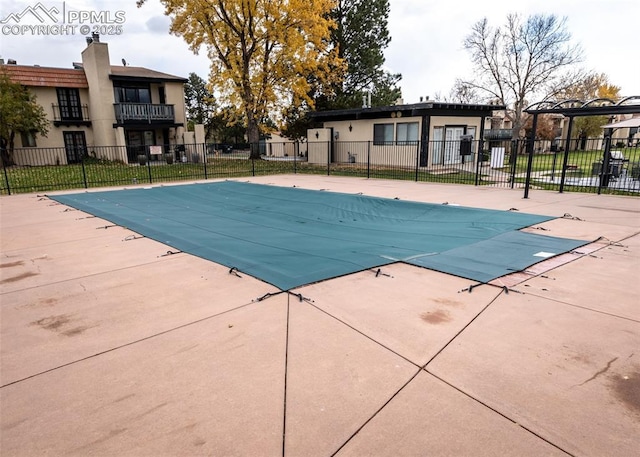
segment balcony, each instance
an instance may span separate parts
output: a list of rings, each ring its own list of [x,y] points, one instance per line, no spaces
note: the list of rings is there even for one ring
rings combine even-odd
[[[79,126],[83,125],[87,126],[91,124],[88,113],[88,105],[84,104],[82,105],[68,104],[66,105],[52,104],[53,116],[53,124],[56,126]]]
[[[117,124],[165,124],[169,123],[173,124],[175,122],[174,111],[174,105],[164,104],[132,103],[114,103],[116,120]]]

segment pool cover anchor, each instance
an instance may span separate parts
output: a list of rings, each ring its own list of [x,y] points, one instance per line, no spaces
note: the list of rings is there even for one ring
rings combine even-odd
[[[129,241],[139,239],[146,238],[145,236],[141,235],[130,235],[126,237],[121,241]]]
[[[391,278],[393,278],[393,276],[389,274],[385,273],[382,272],[381,268],[376,269],[378,270],[370,270],[371,272],[375,271],[375,277],[379,277],[380,275],[385,276]]]
[[[305,297],[300,293],[296,294],[289,291],[289,295],[293,296],[297,298],[298,298],[299,302],[304,302],[302,301],[312,304],[315,302],[313,300],[307,297]]]
[[[479,284],[475,284],[471,285],[468,287],[463,289],[458,292],[459,293],[468,291],[468,293],[472,293],[473,289],[484,284],[485,283],[481,283]]]
[[[239,275],[238,272],[239,271],[237,267],[232,267],[229,271],[229,272],[227,273],[232,274],[239,278],[241,278],[243,277]]]
[[[182,251],[172,251],[170,250],[166,252],[166,253],[159,256],[158,257],[158,258],[165,257],[177,254],[182,253]]]

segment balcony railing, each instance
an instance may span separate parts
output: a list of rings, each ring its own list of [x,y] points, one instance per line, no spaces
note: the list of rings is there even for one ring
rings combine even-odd
[[[512,139],[513,133],[513,129],[484,129],[484,139],[491,140],[508,140]]]
[[[145,122],[151,123],[166,122],[174,122],[174,105],[164,104],[132,103],[114,103],[116,119],[118,123]]]
[[[53,116],[54,125],[88,125],[90,122],[88,111],[88,105],[85,104],[81,105],[66,105],[52,104]]]

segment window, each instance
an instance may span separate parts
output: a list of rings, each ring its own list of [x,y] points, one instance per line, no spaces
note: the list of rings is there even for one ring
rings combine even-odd
[[[418,122],[413,122],[411,123],[398,123],[396,127],[396,140],[398,143],[405,142],[418,142]]]
[[[67,163],[71,164],[81,162],[86,155],[86,140],[84,131],[64,131],[63,136],[65,145],[65,149],[67,157]]]
[[[394,139],[394,124],[374,124],[374,145],[382,145],[389,144],[393,143]]]
[[[151,103],[150,91],[149,87],[114,87],[115,95],[115,101],[118,103]]]
[[[21,137],[22,147],[37,147],[35,136],[35,132],[21,132]]]
[[[57,93],[60,117],[60,120],[82,120],[82,108],[80,103],[79,90],[76,88],[57,88]]]
[[[433,132],[432,140],[433,154],[433,164],[443,164],[443,159],[444,144],[443,140],[444,132],[444,127],[434,127]]]

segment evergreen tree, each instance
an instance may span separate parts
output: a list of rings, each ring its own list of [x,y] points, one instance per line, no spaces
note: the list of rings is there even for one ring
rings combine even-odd
[[[393,104],[402,94],[397,84],[401,78],[401,74],[392,74],[384,69],[385,58],[384,52],[391,40],[388,29],[389,0],[338,0],[330,15],[337,25],[332,31],[331,41],[338,50],[338,56],[344,60],[346,66],[343,82],[335,87],[334,96],[327,99],[323,107],[328,109],[355,108],[362,106],[362,96],[371,91],[372,106],[383,106]]]
[[[312,108],[319,111],[336,109],[357,108],[362,106],[363,95],[371,94],[371,106],[385,106],[393,104],[402,95],[398,83],[401,79],[401,74],[393,74],[384,69],[385,58],[384,51],[391,41],[387,25],[390,8],[388,0],[336,0],[330,16],[336,26],[331,31],[330,44],[333,49],[337,49],[339,60],[333,62],[330,68],[333,79],[311,75],[308,80],[311,90],[309,94],[314,104],[300,98],[294,98],[290,106],[284,109],[282,134],[295,140],[306,137],[306,130],[312,126],[305,114]]]
[[[189,74],[188,80],[185,84],[184,88],[186,111],[187,116],[188,130],[193,130],[194,124],[203,124],[205,127],[206,139],[211,136],[217,104],[212,93],[208,88],[204,79],[193,72]]]

